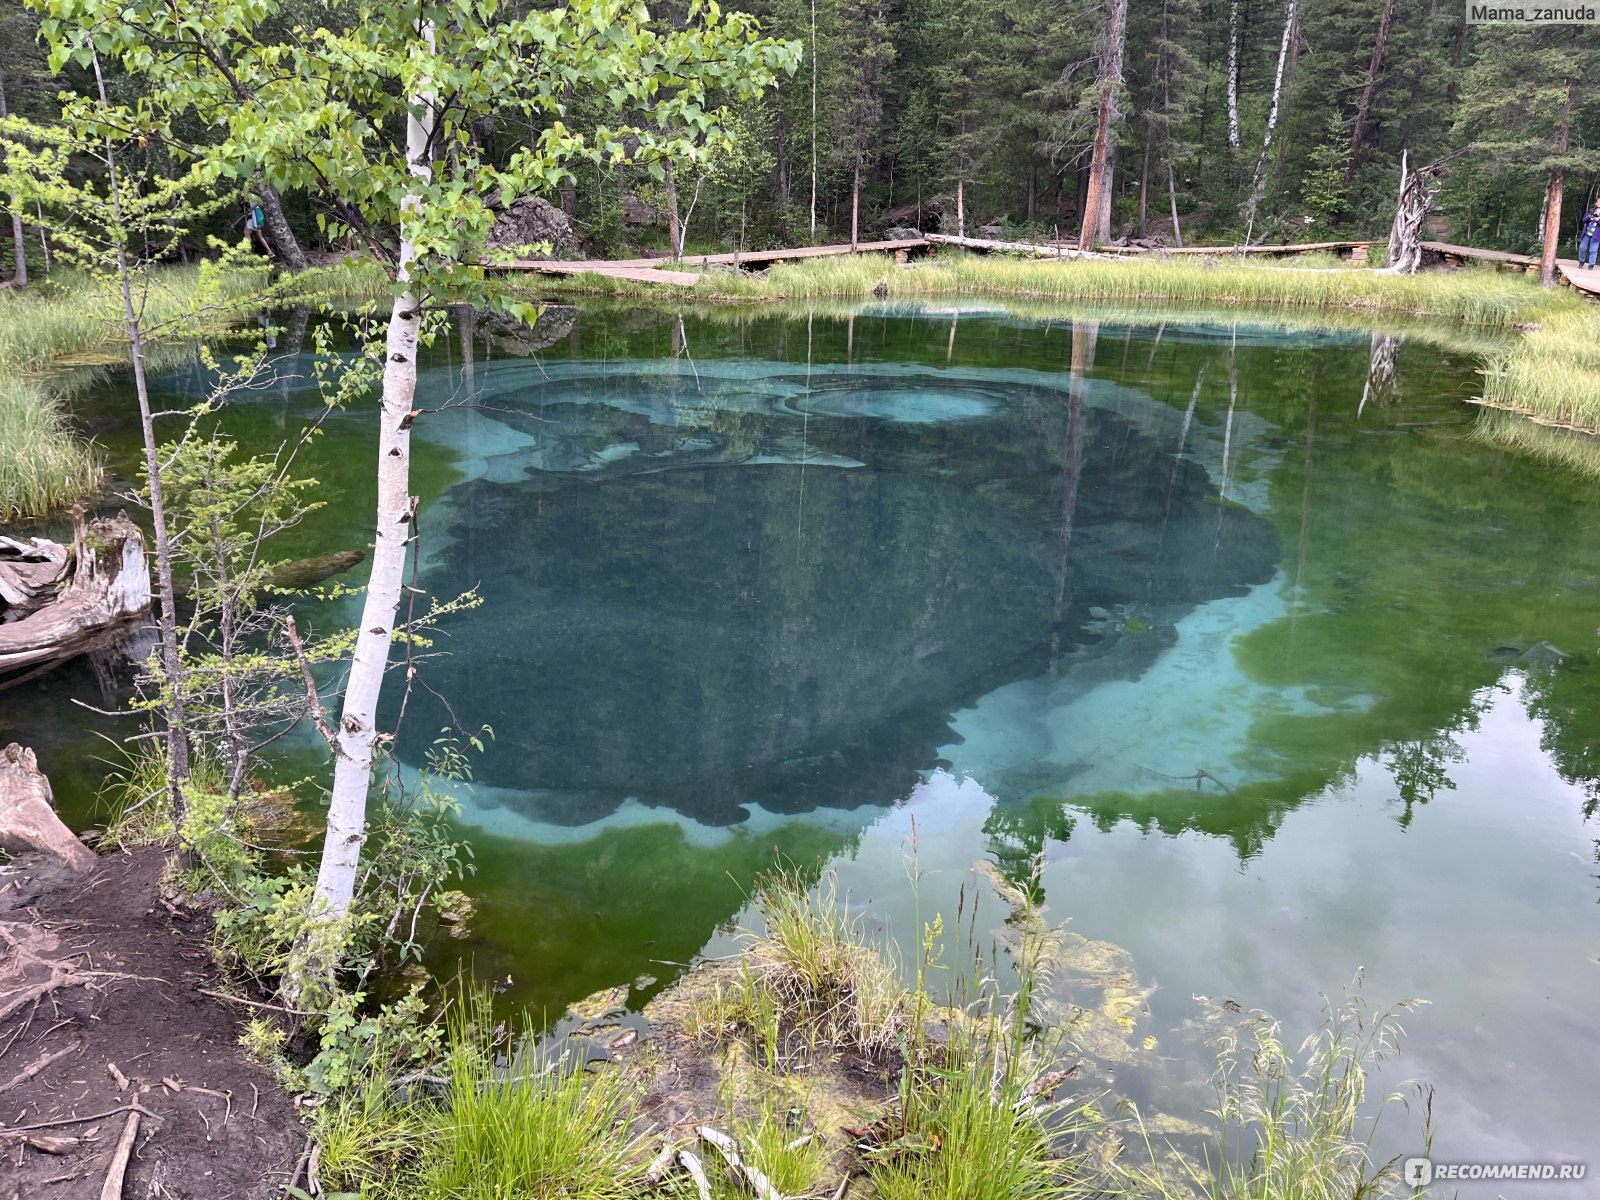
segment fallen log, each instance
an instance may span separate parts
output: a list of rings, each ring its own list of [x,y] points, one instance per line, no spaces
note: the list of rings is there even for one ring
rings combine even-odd
[[[76,838],[57,816],[53,806],[53,793],[48,779],[38,768],[34,751],[11,742],[0,754],[0,846],[9,851],[31,851],[51,854],[73,870],[87,870],[95,864],[95,855]]]
[[[150,576],[141,532],[123,511],[113,518],[100,518],[86,524],[81,506],[75,506],[70,579],[58,596],[20,618],[0,625],[0,673],[71,657],[99,643],[102,634],[145,616],[152,604]]]
[[[1076,247],[1065,243],[1048,244],[1008,241],[929,233],[924,236],[924,240],[933,245],[944,245],[988,252],[1002,252],[1027,254],[1043,258],[1072,260],[1099,257],[1095,254],[1081,251]]]
[[[55,599],[61,581],[70,565],[67,548],[46,539],[30,538],[25,541],[0,535],[0,602],[7,616],[13,618],[28,613]]]
[[[295,590],[311,587],[352,568],[365,559],[364,551],[352,549],[334,552],[279,564],[267,572],[263,582],[268,587]]]

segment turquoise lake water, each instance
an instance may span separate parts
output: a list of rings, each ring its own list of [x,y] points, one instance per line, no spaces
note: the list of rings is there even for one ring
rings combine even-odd
[[[698,955],[727,952],[752,882],[776,857],[835,870],[870,926],[890,938],[916,930],[907,849],[915,829],[920,912],[948,911],[982,860],[1021,880],[1036,859],[1048,912],[1085,938],[1126,949],[1141,987],[1122,1048],[1097,1046],[1091,1078],[1147,1108],[1195,1118],[1208,1101],[1209,1054],[1192,1033],[1196,993],[1271,1011],[1296,1041],[1360,969],[1371,1004],[1421,996],[1402,1055],[1374,1086],[1434,1085],[1437,1159],[1600,1160],[1600,752],[1600,504],[1595,483],[1475,439],[1475,361],[1423,337],[1281,330],[1243,323],[1033,319],[940,305],[860,314],[721,318],[626,309],[553,310],[532,334],[486,321],[435,348],[423,372],[421,407],[457,406],[417,422],[423,586],[446,598],[474,586],[485,604],[452,620],[424,674],[464,726],[493,725],[496,740],[458,796],[479,856],[479,920],[457,952],[529,1009],[553,1016],[571,999],[643,977],[642,1000]],[[68,700],[99,695],[81,665],[8,693],[0,734],[38,745],[69,810],[89,821],[100,725]],[[296,531],[285,555],[363,546],[371,504],[371,413],[337,415],[306,461],[335,501]],[[230,432],[262,449],[294,433],[315,409],[303,380],[286,379],[225,416]],[[84,413],[115,466],[131,471],[133,441],[121,384],[90,396]],[[407,715],[397,757],[412,769],[449,714],[424,695]],[[1414,1152],[1416,1122],[1390,1113],[1378,1141],[1387,1154]],[[1576,1196],[1584,1186],[1519,1183],[1461,1195]],[[163,376],[164,394],[196,395],[198,370]]]

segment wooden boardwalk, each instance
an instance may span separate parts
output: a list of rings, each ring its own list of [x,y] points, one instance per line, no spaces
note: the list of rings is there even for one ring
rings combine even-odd
[[[1421,244],[1424,250],[1437,254],[1446,260],[1456,262],[1479,261],[1536,274],[1541,261],[1535,256],[1483,249],[1439,242],[1425,241]],[[1582,266],[1574,259],[1557,258],[1556,263],[1557,272],[1567,284],[1588,296],[1600,297],[1600,270],[1592,270]]]
[[[698,282],[699,274],[687,268],[736,267],[768,265],[774,262],[859,253],[883,253],[925,248],[930,244],[925,238],[860,242],[853,246],[846,244],[688,256],[675,260],[664,256],[619,260],[520,260],[500,269],[550,274],[573,275],[588,273],[625,280],[691,286]]]
[[[1111,246],[1100,247],[1099,253],[1109,254],[1206,255],[1218,256],[1235,255],[1259,255],[1282,256],[1316,252],[1352,253],[1358,250],[1367,251],[1374,243],[1370,241],[1325,241],[1315,243],[1169,247]]]
[[[914,250],[932,250],[944,245],[985,252],[992,251],[1030,254],[1045,259],[1073,259],[1084,257],[1074,243],[1025,243],[931,234],[913,239],[883,240],[844,244],[686,256],[676,261],[664,256],[614,260],[518,260],[501,270],[563,275],[593,274],[626,281],[693,287],[704,271],[716,267],[762,267],[776,262],[853,254],[887,253],[906,254]],[[1326,241],[1283,245],[1154,247],[1102,247],[1095,255],[1258,255],[1283,256],[1324,251],[1363,257],[1374,244],[1370,241]],[[1449,262],[1481,261],[1525,272],[1537,272],[1539,259],[1531,256],[1425,240],[1421,247]],[[1600,271],[1583,268],[1573,259],[1557,259],[1557,269],[1564,282],[1588,296],[1600,298]]]

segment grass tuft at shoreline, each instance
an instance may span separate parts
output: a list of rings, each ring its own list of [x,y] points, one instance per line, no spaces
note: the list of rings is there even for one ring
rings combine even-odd
[[[119,366],[127,360],[127,341],[117,319],[121,304],[106,282],[71,272],[60,272],[23,291],[0,293],[0,520],[40,516],[91,496],[101,483],[101,466],[93,445],[73,430],[67,409],[74,388],[52,372],[67,366]],[[268,268],[226,271],[215,280],[220,285],[218,323],[229,324],[250,298],[270,293],[274,304],[300,296],[354,296],[368,298],[388,293],[387,276],[374,263],[348,261],[270,285]],[[201,267],[167,267],[148,272],[139,299],[147,326],[156,326],[188,310],[201,280]]]

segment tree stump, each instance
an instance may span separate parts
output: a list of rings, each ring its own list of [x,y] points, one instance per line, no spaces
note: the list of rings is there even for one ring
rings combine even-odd
[[[67,550],[56,546],[62,566],[49,586],[34,586],[52,568],[38,563],[6,562],[9,591],[30,594],[35,607],[9,606],[6,614],[21,610],[26,615],[0,625],[0,673],[67,658],[98,645],[104,634],[145,616],[152,604],[151,583],[142,534],[124,512],[85,524],[82,507],[75,506],[70,579],[57,595],[48,595],[66,573]],[[40,549],[54,543],[37,543],[29,549],[49,564],[54,552]]]
[[[95,855],[77,839],[61,821],[54,810],[52,789],[48,779],[38,768],[34,751],[11,742],[0,753],[0,846],[11,852],[30,851],[48,854],[60,859],[67,868],[76,871],[91,869],[96,860]]]

